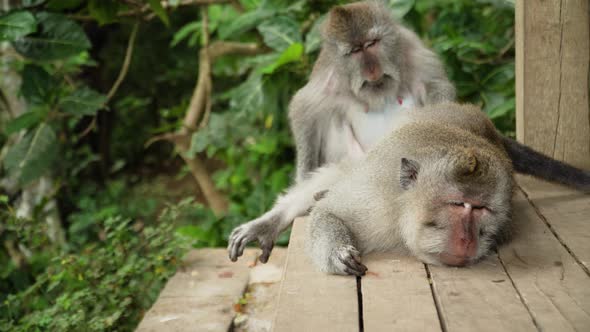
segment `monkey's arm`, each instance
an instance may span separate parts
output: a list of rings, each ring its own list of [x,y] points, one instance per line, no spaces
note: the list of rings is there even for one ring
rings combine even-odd
[[[334,274],[363,276],[368,269],[361,262],[360,254],[357,248],[355,239],[352,233],[345,223],[339,218],[324,208],[313,209],[309,222],[308,229],[307,250],[314,263],[321,271]]]
[[[534,176],[545,180],[554,182],[569,186],[586,193],[590,193],[590,171],[582,170],[567,164],[544,155],[514,140],[500,135],[502,140],[503,145],[513,163],[514,170],[517,172]]]
[[[320,168],[312,173],[309,178],[294,185],[283,195],[278,198],[272,209],[260,217],[237,227],[232,232],[228,241],[228,250],[229,256],[232,261],[236,261],[243,253],[243,251],[247,244],[256,240],[263,251],[259,259],[261,262],[266,263],[270,255],[277,237],[286,229],[290,226],[294,218],[301,216],[307,213],[315,202],[316,193],[320,193],[328,188],[342,178],[342,172],[348,167],[344,161],[343,163],[335,164]]]
[[[299,109],[290,114],[296,113],[298,117],[292,117],[291,126],[292,131],[296,148],[296,181],[299,182],[307,178],[310,172],[321,166],[322,160],[321,150],[322,144],[321,133],[318,127],[318,122],[313,119],[313,115],[309,114],[304,114],[305,110]]]

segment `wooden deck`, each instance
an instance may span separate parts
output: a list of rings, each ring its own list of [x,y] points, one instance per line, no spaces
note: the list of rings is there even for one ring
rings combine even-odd
[[[421,331],[590,331],[590,197],[561,187],[519,177],[520,189],[515,194],[514,203],[516,234],[512,242],[500,248],[499,252],[477,265],[465,268],[438,267],[426,265],[413,258],[390,254],[371,255],[363,259],[370,271],[365,277],[359,278],[327,275],[316,271],[303,250],[305,219],[295,221],[284,267],[284,273],[270,312],[274,317],[272,324],[253,331]],[[179,324],[153,323],[163,320],[151,310],[142,323],[143,330],[174,331],[185,330],[224,331],[230,328],[233,313],[200,315],[196,312],[213,309],[204,300],[184,303],[174,300],[169,289],[187,289],[187,279],[174,277],[154,308],[161,307],[161,302],[177,301],[175,314],[182,317],[189,309],[193,318],[190,323]],[[201,284],[202,288],[217,286],[232,279],[228,278]],[[231,291],[243,290],[248,281],[242,280],[243,285]],[[234,269],[244,271],[245,260]],[[242,293],[236,293],[233,302],[239,299]],[[227,268],[232,266],[222,262],[220,266]],[[252,259],[250,250],[246,260]],[[244,276],[243,271],[235,276]],[[204,290],[195,293],[207,294]],[[231,303],[227,303],[226,308],[231,308]],[[146,326],[158,327],[150,330]]]

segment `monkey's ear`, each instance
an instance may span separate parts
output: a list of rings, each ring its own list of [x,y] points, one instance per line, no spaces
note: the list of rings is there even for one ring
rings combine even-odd
[[[417,179],[418,174],[420,169],[420,164],[416,161],[405,158],[401,158],[400,177],[400,184],[403,189],[408,189],[413,186],[413,185]]]

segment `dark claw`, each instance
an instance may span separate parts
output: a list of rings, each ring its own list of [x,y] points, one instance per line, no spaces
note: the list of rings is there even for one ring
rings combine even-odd
[[[365,266],[360,262],[360,258],[357,254],[351,253],[348,258],[340,259],[340,260],[347,268],[353,271],[355,271],[354,275],[360,276],[364,275],[367,270],[368,270],[366,266]]]
[[[359,277],[364,275],[365,274],[364,270],[363,272],[352,269],[347,267],[344,271],[348,274],[351,275],[359,276]]]
[[[269,259],[271,253],[274,247],[274,242],[272,242],[268,245],[269,244],[261,244],[261,247],[263,251],[259,258],[260,262],[265,263],[267,263]]]

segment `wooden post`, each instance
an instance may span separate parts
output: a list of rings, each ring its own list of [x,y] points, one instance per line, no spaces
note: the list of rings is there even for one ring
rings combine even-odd
[[[516,109],[517,140],[557,159],[565,161],[579,167],[590,169],[590,105],[589,100],[590,88],[590,29],[589,0],[557,0],[553,1],[531,0],[517,0],[515,25],[516,33]]]

